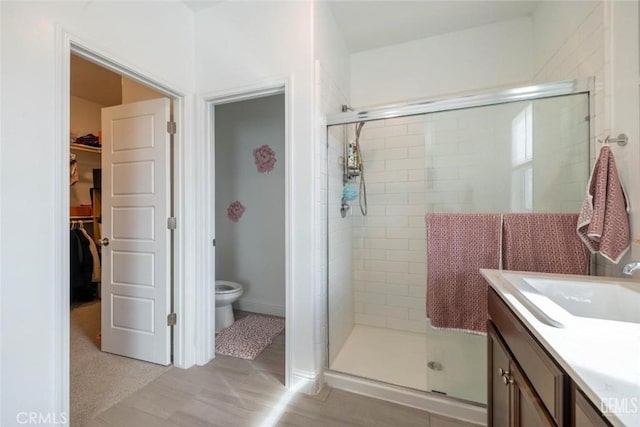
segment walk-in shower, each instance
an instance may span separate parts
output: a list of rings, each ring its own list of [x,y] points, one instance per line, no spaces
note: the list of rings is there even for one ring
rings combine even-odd
[[[390,385],[481,405],[486,403],[486,339],[484,335],[432,328],[425,311],[427,274],[425,214],[432,212],[487,213],[502,212],[579,212],[589,173],[590,133],[588,82],[562,82],[487,94],[337,114],[327,118],[327,148],[328,270],[327,274],[328,328],[328,373],[347,374],[358,381],[371,381],[382,387]],[[362,212],[351,208],[343,218],[344,186],[351,182],[343,177],[351,163],[349,147],[354,141],[361,168],[367,171],[366,184],[357,186],[358,196],[367,191],[367,208]]]

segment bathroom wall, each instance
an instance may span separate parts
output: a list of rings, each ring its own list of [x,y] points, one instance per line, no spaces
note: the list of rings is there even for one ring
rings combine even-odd
[[[533,82],[546,82],[567,79],[584,79],[595,76],[596,82],[594,101],[595,110],[590,112],[594,125],[597,138],[601,138],[610,126],[610,119],[605,112],[606,103],[611,94],[611,86],[605,73],[610,64],[605,57],[605,51],[609,50],[607,39],[608,30],[605,25],[605,2],[589,1],[585,2],[544,2],[537,8],[533,18],[535,57]],[[572,13],[566,13],[569,7]]]
[[[366,106],[437,97],[447,94],[476,91],[498,86],[512,87],[525,84],[532,78],[532,22],[529,16],[493,24],[376,49],[354,53],[351,57],[351,101],[356,106]]]
[[[2,411],[0,425],[16,425],[16,413],[31,411],[60,419],[63,401],[62,384],[69,380],[63,376],[62,341],[58,331],[62,317],[61,307],[54,304],[58,297],[61,266],[55,263],[62,231],[53,214],[60,206],[52,181],[60,169],[59,154],[54,151],[64,113],[57,108],[61,79],[58,73],[58,61],[62,59],[62,28],[99,51],[112,53],[119,61],[156,78],[169,86],[183,88],[187,94],[193,89],[192,13],[183,4],[176,2],[156,2],[153,7],[137,2],[0,2],[2,51],[0,79],[1,92],[0,199],[0,228],[2,232],[2,254],[0,258],[0,282],[12,286],[2,286],[0,314]],[[191,224],[185,223],[184,234],[191,236]],[[192,271],[191,260],[185,260],[184,270]],[[195,338],[182,343],[190,348]],[[192,185],[191,176],[186,175],[186,185]],[[29,159],[30,167],[24,168],[24,159]],[[16,224],[29,224],[29,227],[16,227]],[[167,60],[167,52],[171,52],[172,60]],[[186,362],[176,359],[177,366]]]
[[[319,130],[319,139],[322,143],[323,158],[324,166],[320,186],[326,197],[320,207],[324,233],[321,237],[323,257],[328,264],[323,264],[324,270],[323,283],[327,285],[323,290],[323,307],[329,307],[324,337],[329,337],[328,364],[332,363],[351,332],[354,322],[354,313],[353,308],[354,298],[353,283],[352,220],[350,215],[342,218],[340,212],[343,183],[343,173],[342,160],[345,135],[341,127],[332,127],[328,129],[322,124]],[[319,100],[319,110],[326,114],[339,112],[342,104],[347,104],[346,96],[343,90],[327,69],[321,66],[318,60],[316,67],[317,91],[320,95]]]
[[[244,293],[237,303],[238,308],[247,311],[281,316],[285,315],[285,126],[283,94],[220,105],[215,108],[215,177],[216,204],[215,208],[216,250],[216,279],[235,281],[243,285]],[[266,144],[275,151],[276,163],[271,171],[262,173],[257,170],[253,151]],[[229,218],[227,208],[238,200],[245,208],[244,212],[236,222]]]
[[[292,291],[290,305],[292,310],[290,318],[297,327],[286,335],[291,356],[289,367],[293,376],[291,384],[297,387],[305,385],[308,392],[318,385],[317,379],[323,366],[318,352],[324,348],[325,338],[318,335],[326,312],[317,296],[324,284],[319,281],[317,229],[317,178],[322,168],[315,148],[317,131],[314,99],[313,16],[313,4],[309,2],[221,2],[210,8],[199,11],[195,18],[195,53],[199,60],[196,67],[196,86],[199,94],[225,94],[242,92],[267,85],[276,85],[287,81],[287,137],[292,147],[288,173],[291,197],[288,215],[290,222],[289,248],[292,258],[288,273]]]
[[[570,6],[564,2],[542,2],[534,15],[534,42],[536,54],[535,81],[546,81],[573,78],[587,78],[595,75],[596,82],[591,115],[594,126],[592,141],[591,160],[594,161],[601,146],[596,140],[623,132],[627,134],[631,141],[637,141],[640,135],[637,117],[639,101],[637,88],[638,70],[638,7],[636,2],[616,2],[596,1],[592,2],[572,2]],[[599,275],[620,276],[620,266],[632,259],[640,257],[640,244],[636,241],[640,228],[640,216],[635,209],[640,205],[640,187],[635,183],[640,182],[640,146],[631,142],[627,147],[611,146],[619,173],[629,196],[631,208],[630,217],[632,229],[632,251],[616,266],[599,257],[597,261]],[[571,7],[573,14],[566,13],[566,7]]]
[[[355,323],[424,333],[426,328],[425,311],[426,278],[425,269],[426,255],[424,217],[426,210],[425,193],[425,152],[423,116],[367,122],[361,133],[361,153],[365,166],[365,179],[367,188],[368,216],[362,217],[357,200],[351,202],[353,215],[354,279]],[[350,126],[348,138],[354,140],[353,126]],[[357,180],[353,183],[357,188]]]
[[[317,356],[324,366],[330,365],[351,331],[354,322],[353,299],[351,222],[349,217],[342,219],[339,214],[342,185],[342,171],[339,161],[342,151],[342,132],[328,132],[323,118],[328,114],[340,112],[342,104],[348,104],[349,84],[349,53],[332,14],[326,2],[314,2],[314,36],[316,112],[317,116],[317,156],[321,161],[321,173],[317,174],[316,186],[318,193],[324,196],[317,201],[317,232],[319,268],[316,293],[322,327],[318,329],[317,341],[321,344]],[[329,348],[327,352],[327,337],[329,337]]]
[[[510,182],[503,177],[510,175],[511,155],[511,121],[527,104],[477,108],[426,115],[424,122],[426,151],[426,212],[494,212],[509,211],[511,207],[511,193]]]
[[[344,142],[345,138],[342,127],[331,127],[328,133],[327,165],[328,179],[327,183],[328,209],[327,214],[328,222],[328,292],[329,364],[332,363],[348,337],[354,325],[354,304],[352,234],[352,216],[348,214],[344,219],[340,212],[343,183],[343,165],[342,161]]]
[[[588,104],[582,95],[516,103],[431,114],[426,115],[424,119],[426,151],[426,203],[427,211],[442,212],[577,212],[581,206],[589,163],[587,153],[588,122],[584,121],[588,113]],[[517,139],[514,135],[516,122],[526,116],[531,159],[517,159],[512,155],[516,150]],[[531,183],[526,185],[526,168],[531,170]]]
[[[589,106],[586,95],[574,95],[576,96],[551,98],[535,102],[533,109],[533,134],[535,143],[533,147],[533,205],[536,211],[545,212],[578,212],[581,208],[590,170],[590,152],[588,143],[585,143],[589,135],[589,123],[586,119],[589,115]]]
[[[534,50],[534,57],[533,66],[536,73],[547,65],[550,59],[557,54],[558,48],[574,35],[578,29],[592,13],[596,7],[602,6],[602,1],[596,0],[584,0],[577,2],[541,2],[536,6],[532,18],[533,22]],[[565,59],[569,58],[573,55],[567,55]],[[566,52],[571,54],[576,52]]]

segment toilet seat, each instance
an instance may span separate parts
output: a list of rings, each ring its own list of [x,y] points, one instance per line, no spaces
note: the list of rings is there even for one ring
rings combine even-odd
[[[215,287],[215,291],[216,295],[222,295],[237,292],[243,289],[241,285],[235,282],[225,281],[216,281]]]

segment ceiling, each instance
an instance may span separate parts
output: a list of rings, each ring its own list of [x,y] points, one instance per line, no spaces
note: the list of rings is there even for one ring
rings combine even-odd
[[[538,2],[525,0],[491,1],[487,0],[461,1],[452,0],[444,1],[425,0],[421,1],[361,1],[329,1],[328,3],[350,52],[352,53],[386,46],[490,24],[531,14]]]
[[[540,0],[414,0],[410,1],[396,0],[318,0],[326,1],[333,14],[350,53],[377,48],[494,23],[531,14]],[[219,0],[183,0],[194,11],[214,6],[222,1]]]
[[[120,105],[122,98],[122,85],[121,76],[102,67],[94,63],[72,54],[71,56],[70,79],[70,92],[71,96],[75,96],[105,106]]]

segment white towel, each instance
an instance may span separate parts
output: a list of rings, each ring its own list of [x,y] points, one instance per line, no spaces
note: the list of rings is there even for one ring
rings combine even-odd
[[[628,214],[629,210],[628,198],[618,175],[613,154],[610,147],[604,145],[600,151],[599,157],[595,164],[588,184],[585,199],[577,223],[577,232],[579,236],[592,253],[599,253],[608,260],[617,264],[630,247],[630,230]]]

